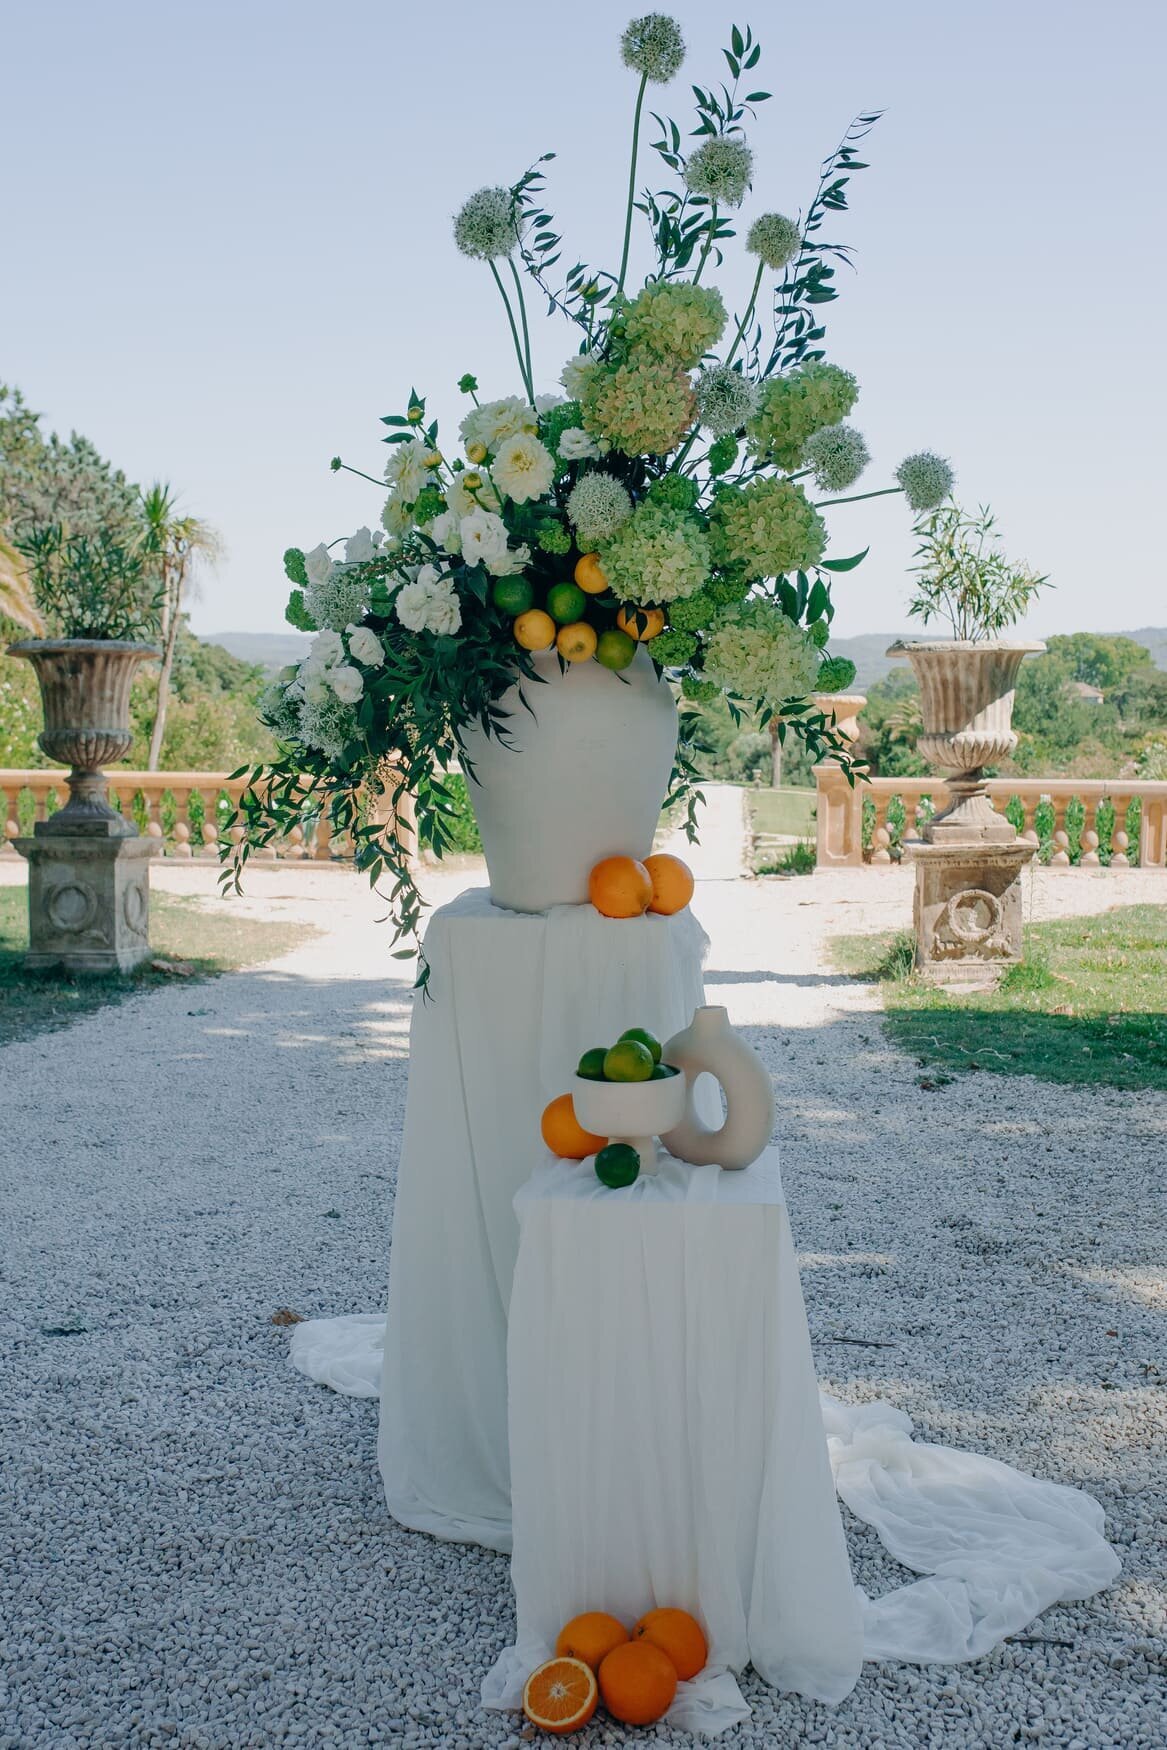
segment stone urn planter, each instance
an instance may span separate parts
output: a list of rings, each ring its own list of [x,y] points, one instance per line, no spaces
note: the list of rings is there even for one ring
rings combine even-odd
[[[671,774],[678,732],[677,712],[671,688],[657,674],[648,653],[640,648],[630,666],[619,675],[591,662],[570,666],[564,674],[554,653],[541,653],[533,659],[539,679],[511,689],[498,703],[507,716],[504,741],[475,727],[462,732],[468,793],[479,827],[495,905],[520,912],[539,912],[557,904],[586,903],[590,869],[607,855],[649,856]]]
[[[29,860],[30,949],[26,963],[33,968],[55,966],[82,972],[128,971],[148,957],[148,860],[154,848],[152,840],[139,836],[131,820],[110,806],[105,765],[123,759],[133,741],[129,712],[131,683],[142,662],[160,654],[151,644],[126,640],[26,640],[9,646],[9,653],[31,661],[41,690],[45,725],[38,742],[47,756],[69,766],[69,801],[47,821],[37,823],[32,839],[16,840],[16,849]]]
[[[904,640],[891,645],[886,655],[910,661],[920,688],[923,731],[916,743],[925,760],[944,771],[952,799],[950,806],[928,824],[923,833],[929,843],[968,842],[1012,843],[1017,835],[1012,825],[995,811],[987,793],[983,767],[1010,755],[1018,745],[1011,719],[1017,675],[1025,655],[1043,652],[1046,645],[1037,641]]]
[[[836,730],[846,741],[849,748],[859,736],[858,717],[867,701],[867,696],[859,693],[815,693],[810,696],[812,704],[827,717],[829,723],[833,717]]]

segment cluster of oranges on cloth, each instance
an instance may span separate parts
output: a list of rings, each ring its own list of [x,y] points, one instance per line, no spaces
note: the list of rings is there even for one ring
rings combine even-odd
[[[681,858],[665,853],[649,855],[643,861],[624,855],[610,856],[597,863],[590,872],[588,886],[589,899],[594,908],[604,916],[614,919],[625,919],[650,914],[671,915],[684,909],[691,900],[695,885],[693,875]]]
[[[660,1607],[647,1613],[629,1632],[617,1618],[605,1612],[589,1612],[576,1617],[563,1628],[557,1640],[555,1657],[539,1666],[526,1681],[522,1705],[530,1723],[552,1734],[563,1735],[579,1730],[591,1720],[600,1702],[615,1720],[632,1727],[651,1724],[662,1718],[673,1702],[678,1682],[693,1679],[705,1666],[709,1652],[701,1625],[687,1611]]]
[[[514,615],[513,632],[517,644],[533,653],[555,648],[565,661],[573,663],[594,659],[616,672],[630,666],[639,643],[647,643],[665,629],[665,615],[661,609],[617,604],[595,552],[582,555],[575,565],[572,576],[547,588],[542,606],[535,605],[535,587],[527,576],[519,574],[497,579],[492,594],[496,607]]]

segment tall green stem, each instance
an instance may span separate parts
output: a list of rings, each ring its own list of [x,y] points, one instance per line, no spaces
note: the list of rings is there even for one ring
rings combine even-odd
[[[747,327],[752,319],[756,304],[765,264],[760,260],[751,293],[745,312],[737,328],[732,346],[725,362],[727,367],[732,364]]]
[[[713,243],[717,223],[718,213],[717,202],[712,202],[709,225],[704,245],[692,283],[696,285],[700,280]]]
[[[513,258],[510,258],[510,266],[518,300],[521,320],[523,344],[526,366],[526,380],[530,402],[534,406],[533,373],[528,322],[522,285]]]
[[[629,253],[632,218],[634,206],[636,173],[642,108],[647,82],[647,74],[641,77],[635,106],[630,169],[625,223],[621,261],[615,296],[618,301],[623,291]]]
[[[493,260],[490,260],[489,267],[506,309],[521,376],[529,398],[533,402],[533,388],[529,381],[522,347],[511,304],[500,276]]]
[[[898,487],[879,489],[871,492],[839,498],[834,498],[816,501],[814,508],[828,508],[838,505],[861,501],[881,496],[902,493],[902,487]]]

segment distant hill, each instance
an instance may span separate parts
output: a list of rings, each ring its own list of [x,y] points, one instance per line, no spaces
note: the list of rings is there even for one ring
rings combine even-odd
[[[219,645],[237,658],[259,666],[272,673],[286,665],[300,662],[307,653],[311,640],[308,635],[287,631],[269,633],[225,632],[202,636],[201,642]]]
[[[855,662],[857,672],[855,685],[861,692],[888,675],[893,669],[907,666],[887,658],[885,654],[888,647],[898,639],[914,636],[944,636],[941,628],[930,628],[925,631],[919,630],[861,635],[850,638],[831,638],[830,653]],[[1156,666],[1167,671],[1167,627],[1159,628],[1145,628],[1111,635],[1128,637],[1148,649]]]

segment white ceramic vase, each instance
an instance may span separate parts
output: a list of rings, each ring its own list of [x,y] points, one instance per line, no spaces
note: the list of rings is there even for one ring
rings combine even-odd
[[[511,689],[499,703],[508,716],[506,741],[484,734],[477,725],[462,732],[469,795],[482,838],[494,904],[519,912],[541,912],[556,904],[586,902],[589,870],[604,857],[623,854],[639,858],[649,855],[671,773],[677,738],[677,714],[672,692],[642,648],[627,669],[618,675],[591,661],[573,665],[563,674],[554,652],[534,656],[539,680]]]
[[[660,1139],[671,1155],[695,1165],[717,1164],[726,1169],[745,1169],[759,1157],[770,1140],[774,1122],[774,1101],[769,1075],[757,1054],[730,1025],[725,1007],[708,1006],[697,1009],[690,1026],[670,1039],[663,1048],[663,1061],[684,1071],[687,1097],[684,1118]],[[695,1082],[703,1072],[715,1076],[724,1092],[726,1109],[721,1127],[708,1128],[697,1115],[694,1096]]]

